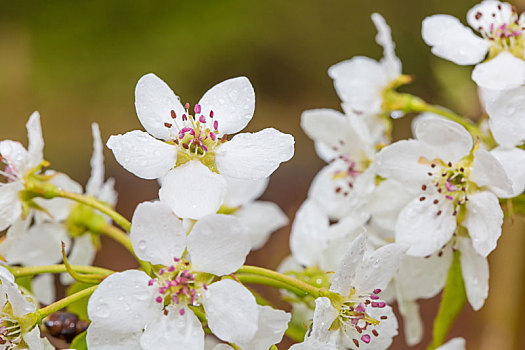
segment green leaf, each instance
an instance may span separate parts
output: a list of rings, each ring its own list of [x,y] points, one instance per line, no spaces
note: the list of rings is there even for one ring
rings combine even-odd
[[[89,298],[84,298],[72,303],[67,307],[67,311],[75,314],[82,320],[89,320],[87,313],[87,306]],[[68,287],[66,292],[67,296],[71,295],[77,292],[81,291],[94,285],[94,284],[85,283],[81,282],[75,282]]]
[[[466,302],[466,296],[464,283],[462,275],[460,257],[460,252],[459,250],[454,253],[453,261],[449,270],[445,287],[443,292],[440,306],[436,317],[434,321],[433,332],[433,340],[427,349],[431,350],[435,349],[444,343],[448,333],[454,322],[462,310]]]
[[[85,350],[89,349],[87,347],[86,337],[87,333],[88,332],[84,331],[74,338],[70,346],[70,349],[81,350]]]

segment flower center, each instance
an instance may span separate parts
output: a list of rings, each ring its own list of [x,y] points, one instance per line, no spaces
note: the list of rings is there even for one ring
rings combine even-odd
[[[367,344],[374,338],[371,337],[376,337],[380,334],[375,327],[383,320],[387,319],[387,316],[380,316],[379,320],[372,317],[367,313],[367,309],[372,308],[384,308],[387,304],[380,300],[378,294],[382,291],[376,288],[371,294],[357,295],[356,291],[353,287],[350,295],[339,310],[339,314],[338,319],[341,326],[342,333],[358,347],[361,341]]]
[[[220,138],[218,136],[218,121],[214,119],[214,114],[211,110],[208,116],[201,114],[201,107],[198,103],[194,108],[194,116],[189,113],[190,104],[186,103],[185,107],[186,113],[178,117],[173,109],[171,112],[172,123],[164,123],[165,127],[170,130],[172,142],[179,147],[177,165],[181,165],[192,159],[197,158],[207,166],[214,166],[214,158],[213,151],[218,145],[227,141],[227,134]]]
[[[454,164],[450,162],[446,163],[440,160],[429,161],[422,156],[419,160],[419,164],[428,164],[430,168],[427,174],[432,179],[429,185],[425,184],[421,185],[422,190],[432,194],[435,191],[441,195],[442,199],[451,203],[454,209],[452,215],[456,217],[462,205],[468,201],[468,195],[475,185],[468,180],[466,173],[466,166],[461,162]],[[433,204],[439,204],[439,199],[434,199]],[[426,200],[426,196],[420,196],[420,201]],[[435,214],[441,215],[442,211],[438,210]]]
[[[148,285],[151,286],[155,285],[158,286],[158,296],[154,299],[157,303],[162,304],[165,308],[165,313],[169,312],[166,307],[170,305],[183,305],[200,306],[200,301],[201,295],[198,290],[202,289],[207,290],[207,284],[196,282],[197,273],[191,271],[191,266],[190,262],[183,259],[174,258],[175,264],[170,266],[161,268],[156,274],[156,278],[149,280]],[[183,307],[178,310],[182,316],[185,312]]]
[[[20,325],[17,320],[7,313],[5,311],[0,313],[0,344],[2,347],[2,349],[8,350],[17,348],[17,347],[22,341],[21,333],[22,334]]]
[[[0,165],[3,164],[4,166],[3,170],[0,170],[0,176],[4,177],[5,178],[5,182],[9,183],[11,182],[18,181],[18,176],[16,167],[14,163],[9,161],[7,158],[3,157],[0,154]]]
[[[333,173],[332,178],[335,182],[336,186],[334,190],[336,194],[344,196],[348,196],[353,189],[356,178],[362,173],[359,166],[355,161],[351,159],[349,155],[345,153],[339,156],[338,158],[340,161],[340,165]]]
[[[507,50],[517,57],[523,59],[523,48],[524,44],[523,33],[525,29],[525,25],[519,18],[516,9],[512,6],[510,16],[503,9],[500,3],[493,12],[485,12],[477,11],[474,18],[479,26],[477,30],[484,38],[492,43],[491,51],[489,56],[493,57],[503,50]]]

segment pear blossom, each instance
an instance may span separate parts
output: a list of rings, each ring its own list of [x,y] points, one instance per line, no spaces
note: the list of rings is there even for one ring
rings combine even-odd
[[[135,102],[138,118],[147,132],[137,130],[121,135],[112,135],[106,144],[113,152],[118,162],[125,168],[137,176],[146,179],[162,179],[162,184],[159,194],[160,200],[166,202],[179,217],[197,219],[216,212],[223,202],[227,186],[224,176],[241,179],[254,180],[267,177],[277,169],[280,163],[290,159],[294,151],[294,140],[292,136],[270,128],[254,133],[246,133],[238,134],[228,141],[227,135],[236,133],[243,129],[251,119],[254,111],[255,96],[252,85],[246,77],[239,77],[227,80],[211,88],[193,108],[193,115],[187,102],[184,107],[168,85],[151,72],[140,79],[135,90]]]
[[[87,341],[90,349],[104,349],[108,338],[127,339],[122,343],[114,343],[115,349],[202,349],[204,345],[204,333],[198,319],[188,306],[203,307],[210,329],[220,339],[238,344],[266,344],[264,339],[256,339],[260,320],[264,323],[269,319],[279,319],[281,338],[286,328],[287,316],[273,310],[260,309],[253,296],[244,286],[230,279],[217,280],[216,276],[228,275],[241,267],[250,248],[250,238],[242,231],[246,230],[235,217],[229,215],[213,214],[205,217],[195,223],[189,232],[182,222],[162,201],[140,203],[133,216],[130,238],[138,258],[161,267],[155,270],[153,278],[140,271],[131,270],[111,275],[103,281],[91,297],[88,306],[88,313],[92,323],[88,329]],[[264,327],[276,327],[276,325],[268,325]],[[265,331],[272,333],[274,328]],[[261,345],[252,345],[256,348]]]
[[[395,54],[395,45],[392,40],[390,27],[386,23],[383,17],[379,13],[374,13],[371,17],[378,31],[376,38],[377,43],[383,47],[384,52],[384,56],[379,62],[368,57],[358,56],[353,58],[339,63],[329,68],[328,73],[330,77],[334,80],[334,85],[338,95],[342,101],[343,110],[365,115],[365,120],[372,125],[377,124],[382,125],[384,131],[384,123],[374,117],[382,112],[383,96],[383,92],[401,76],[401,63],[399,59]]]
[[[271,233],[287,225],[289,221],[285,213],[281,210],[277,204],[267,201],[256,200],[265,190],[268,184],[269,179],[265,178],[256,180],[242,180],[229,177],[225,177],[227,185],[226,193],[223,204],[218,213],[230,214],[239,219],[244,226],[248,228],[247,232],[251,240],[251,250],[260,249],[267,241],[270,237]]]
[[[352,212],[363,209],[363,204],[367,195],[374,189],[375,174],[373,168],[369,167],[376,153],[366,125],[356,115],[345,115],[334,110],[326,109],[316,109],[303,112],[301,119],[301,125],[306,134],[318,144],[322,144],[321,148],[326,147],[330,149],[331,154],[330,159],[326,159],[329,163],[315,177],[309,191],[309,197],[317,201],[332,219],[339,219]]]
[[[502,90],[518,87],[525,82],[525,70],[524,49],[525,37],[524,33],[525,23],[525,18],[523,14],[519,15],[514,7],[508,3],[491,0],[484,0],[470,9],[467,14],[467,23],[482,36],[480,38],[453,16],[440,14],[425,18],[422,25],[422,35],[425,42],[432,47],[432,52],[436,55],[460,65],[476,65],[472,73],[472,78],[480,87],[489,89]],[[486,57],[486,61],[482,62]]]
[[[2,349],[17,350],[27,349],[32,350],[49,350],[54,348],[46,338],[40,338],[40,331],[38,326],[36,325],[30,329],[25,329],[25,326],[21,322],[25,316],[36,311],[37,302],[30,297],[23,295],[16,284],[13,275],[5,268],[0,266],[0,344],[2,344]]]
[[[0,182],[0,231],[4,230],[14,223],[18,219],[22,216],[22,203],[19,194],[24,188],[25,181],[24,176],[43,162],[43,150],[44,144],[40,121],[40,117],[38,112],[34,112],[30,117],[26,125],[28,136],[28,148],[26,149],[17,141],[6,140],[0,141],[0,161],[4,166],[0,173],[5,182]]]
[[[397,142],[384,148],[376,157],[378,175],[399,181],[412,193],[412,198],[400,211],[395,227],[395,242],[408,246],[407,255],[425,257],[451,246],[461,250],[462,271],[469,302],[475,310],[481,308],[488,293],[488,265],[485,257],[495,248],[501,232],[503,213],[493,188],[505,194],[512,192],[512,185],[501,163],[488,151],[474,147],[470,134],[457,123],[438,118],[425,118],[417,121],[414,128],[416,139]]]
[[[365,255],[366,243],[366,234],[362,234],[352,241],[332,280],[330,291],[342,297],[338,302],[329,297],[320,297],[315,300],[316,305],[311,333],[307,335],[304,342],[291,347],[291,349],[368,349],[385,349],[389,347],[393,338],[397,333],[398,323],[392,310],[385,302],[380,299],[379,295],[389,282],[398,265],[401,249],[394,244],[383,247],[370,254]]]

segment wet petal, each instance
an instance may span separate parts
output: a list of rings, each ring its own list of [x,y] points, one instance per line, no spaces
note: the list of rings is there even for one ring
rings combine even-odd
[[[259,313],[258,326],[257,332],[250,342],[238,344],[242,349],[259,350],[267,350],[274,344],[280,343],[283,337],[284,333],[288,327],[288,323],[291,319],[291,315],[281,310],[277,310],[267,306],[258,306]]]
[[[483,90],[484,95],[490,95],[484,99],[486,110],[490,117],[489,124],[492,134],[499,145],[510,147],[521,145],[525,140],[525,118],[523,118],[523,112],[525,109],[525,87],[518,87],[518,88],[502,92],[498,92]]]
[[[210,285],[204,295],[203,302],[204,309],[207,317],[209,327],[213,334],[222,340],[235,343],[247,343],[252,340],[257,330],[258,326],[259,313],[258,306],[254,297],[244,286],[230,279],[225,279]]]
[[[513,191],[512,184],[505,171],[502,165],[492,154],[485,150],[481,149],[474,152],[474,160],[470,176],[470,180],[475,182],[479,186],[492,186],[497,188],[504,193],[510,194]]]
[[[88,348],[90,350],[143,350],[140,345],[140,337],[142,334],[142,330],[133,332],[120,332],[114,329],[109,329],[102,325],[92,322],[87,331],[87,335],[86,339]]]
[[[358,267],[361,263],[364,257],[367,239],[365,233],[362,233],[350,243],[348,249],[332,279],[330,290],[331,291],[344,295],[349,295],[351,287],[355,286],[356,279],[356,275],[358,272]]]
[[[249,251],[251,246],[251,240],[246,229],[236,217],[228,215],[214,214],[205,217],[201,219],[196,223],[188,237],[188,251],[191,257],[192,267],[197,270],[218,275],[226,275],[234,272],[242,266]]]
[[[169,207],[160,201],[154,202],[143,202],[138,205],[133,215],[130,233],[130,238],[135,252],[140,259],[147,261],[153,264],[159,264],[167,266],[173,264],[173,257],[180,258],[186,247],[186,231],[183,226],[181,220],[173,213]]]
[[[43,139],[39,113],[36,110],[30,117],[26,124],[26,128],[28,133],[28,162],[25,168],[26,171],[35,167],[40,164],[43,160],[43,155],[44,141]]]
[[[218,120],[218,127],[220,135],[225,134],[232,134],[241,131],[249,122],[253,116],[255,105],[255,94],[252,86],[248,78],[244,77],[238,77],[226,80],[216,85],[205,93],[199,102],[202,110],[202,114],[207,117],[213,111],[213,119]]]
[[[211,171],[208,168],[198,161],[193,160],[172,170],[163,178],[161,187],[159,191],[159,196],[160,200],[170,207],[173,212],[180,218],[200,219],[207,215],[216,213],[222,203],[225,196],[227,183],[222,176]]]
[[[153,136],[160,139],[166,140],[170,140],[170,130],[165,127],[164,123],[174,123],[170,113],[174,110],[180,121],[185,111],[179,99],[165,82],[152,73],[150,73],[141,77],[137,83],[135,90],[135,104],[137,115],[141,123],[148,133]]]
[[[135,175],[144,179],[155,179],[160,178],[166,174],[169,170],[175,166],[177,158],[177,148],[174,146],[153,138],[148,134],[139,130],[135,130],[122,135],[112,135],[107,142],[107,147],[111,149],[118,163]]]
[[[355,277],[354,287],[361,292],[372,291],[375,289],[379,289],[384,290],[398,269],[403,250],[399,245],[392,243],[384,246],[365,256],[362,262],[358,265]]]
[[[470,239],[466,238],[458,238],[458,246],[461,252],[460,256],[462,273],[465,284],[467,298],[472,307],[475,311],[479,310],[483,305],[488,295],[489,268],[487,259],[477,253],[471,243]]]
[[[270,175],[279,167],[280,163],[287,161],[294,155],[294,140],[293,136],[281,132],[272,128],[268,128],[255,133],[244,133],[234,136],[230,141],[223,144],[216,150],[216,165],[219,173],[230,177],[244,179],[257,179],[266,177]]]
[[[418,197],[408,203],[400,213],[398,219],[395,229],[396,235],[396,242],[409,247],[406,253],[413,256],[425,256],[433,253],[437,251],[450,240],[456,228],[456,217],[452,215],[454,209],[451,203],[445,201],[440,197],[429,196],[422,202]],[[439,200],[438,204],[433,203],[434,200]]]
[[[92,124],[93,146],[93,153],[90,161],[91,169],[91,174],[86,186],[86,193],[93,196],[97,196],[102,188],[104,181],[104,161],[103,150],[99,126],[96,122]]]
[[[486,62],[478,64],[474,69],[472,73],[472,78],[480,87],[489,89],[502,90],[515,88],[521,85],[525,82],[525,62],[521,59],[515,57],[507,51],[503,51],[494,58]]]
[[[226,195],[224,199],[224,205],[231,207],[238,207],[250,203],[262,195],[266,189],[269,181],[269,177],[255,180],[246,180],[233,178],[225,176],[225,179],[227,183],[227,188]]]
[[[460,65],[468,65],[475,64],[483,60],[487,53],[490,46],[489,42],[475,35],[472,30],[465,26],[455,17],[448,15],[439,14],[424,18],[422,25],[422,36],[425,43],[432,47],[432,52],[437,56],[451,61]]]
[[[21,204],[19,201],[19,192],[25,187],[19,182],[13,182],[9,183],[0,185],[0,231],[4,230],[14,223],[20,216],[22,213],[22,209]]]
[[[514,148],[506,149],[502,147],[498,147],[490,151],[490,152],[500,163],[504,169],[512,184],[512,193],[507,193],[496,188],[490,189],[494,192],[501,198],[512,198],[522,193],[525,189],[525,151],[518,148]]]

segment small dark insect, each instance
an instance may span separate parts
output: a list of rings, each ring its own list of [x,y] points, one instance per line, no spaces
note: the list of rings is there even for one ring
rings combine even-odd
[[[68,342],[70,342],[78,335],[84,331],[88,328],[89,322],[81,320],[79,320],[78,316],[75,314],[62,311],[57,311],[59,312],[54,313],[49,316],[44,320],[44,324],[48,331],[51,336],[62,339]]]

